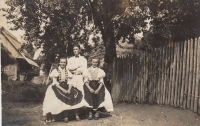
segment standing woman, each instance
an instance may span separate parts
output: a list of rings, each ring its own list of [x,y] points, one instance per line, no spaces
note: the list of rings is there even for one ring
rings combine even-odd
[[[83,84],[84,84],[83,79],[83,75],[84,73],[87,69],[87,61],[84,57],[80,55],[80,45],[76,44],[73,46],[73,50],[74,56],[68,59],[68,63],[67,67],[72,74],[73,75],[72,80],[73,86],[80,90],[80,92],[81,90],[83,95],[84,95]],[[80,120],[79,116],[78,115],[78,110],[75,111],[76,115],[76,120]],[[85,99],[84,101],[84,97],[81,102],[84,107],[86,104]]]

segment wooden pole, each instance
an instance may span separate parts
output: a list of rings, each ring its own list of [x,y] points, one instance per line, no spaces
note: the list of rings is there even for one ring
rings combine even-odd
[[[152,103],[153,99],[153,61],[152,52],[149,58],[150,62],[149,73],[148,71],[149,85],[149,90],[148,88],[149,98],[148,96],[149,101],[147,102]]]
[[[158,87],[158,57],[157,59],[159,51],[158,49],[155,49],[155,53],[154,64],[154,73],[155,71],[154,76],[154,103],[157,103],[158,93],[158,89],[157,91]]]
[[[198,79],[198,83],[199,87],[198,85],[199,90],[198,91],[198,95],[195,96],[198,96],[198,111],[197,109],[199,116],[200,114],[200,38],[198,38],[198,50],[197,48],[198,52],[197,51],[198,56],[196,57],[198,57],[197,61],[198,65],[198,70],[197,68],[198,72],[197,70]]]
[[[194,112],[197,112],[198,108],[197,105],[198,107],[197,103],[199,95],[198,93],[199,87],[198,83],[199,79],[199,53],[200,47],[199,49],[200,45],[200,42],[199,44],[197,39],[195,39],[195,57],[194,55],[195,63],[195,68],[196,66],[195,71],[195,78],[194,83],[195,81],[195,92],[194,97],[195,95],[194,100]]]
[[[166,82],[165,87],[166,87],[165,96],[165,105],[168,105],[168,101],[169,93],[168,94],[169,88],[169,83],[170,85],[169,81],[170,83],[169,78],[170,64],[168,63],[172,62],[170,60],[170,47],[167,46],[166,49],[166,59],[165,66],[166,70],[165,79],[165,84]]]
[[[170,62],[169,75],[169,84],[168,97],[168,106],[170,104],[171,98],[172,85],[172,81],[173,69],[173,45],[169,45],[170,50],[169,48],[170,52]]]
[[[192,75],[191,77],[192,71],[192,50],[191,52],[192,48],[192,45],[190,39],[188,42],[189,59],[189,74],[188,72],[189,76],[188,88],[187,97],[188,95],[187,104],[187,108],[190,109],[191,108],[190,105],[191,107],[190,101],[191,103],[191,83]]]
[[[196,75],[195,77],[196,73],[196,69],[195,71],[196,67],[196,60],[195,56],[196,58],[195,51],[196,51],[195,47],[194,43],[195,45],[195,41],[192,39],[191,38],[192,45],[192,49],[191,47],[193,55],[192,56],[192,78],[191,79],[192,83],[191,81],[192,86],[191,99],[191,110],[194,110],[194,105],[195,91],[195,81],[196,83],[195,79],[196,81]]]
[[[174,92],[175,88],[175,76],[176,68],[176,64],[177,60],[176,62],[177,53],[176,55],[177,51],[177,47],[175,42],[174,46],[173,55],[174,55],[173,58],[174,58],[173,63],[173,69],[172,82],[172,88],[171,97],[171,101],[170,105],[174,106],[175,105],[174,102],[175,90]]]
[[[183,43],[183,48],[182,59],[183,57],[182,66],[182,78],[181,76],[182,84],[181,90],[180,103],[180,108],[184,108],[183,105],[184,107],[183,102],[184,96],[185,84],[186,82],[185,81],[185,77],[186,71],[185,73],[186,69],[186,42]]]
[[[177,102],[177,106],[181,107],[180,106],[180,99],[181,95],[180,97],[181,94],[182,80],[181,81],[182,75],[182,67],[183,57],[182,59],[183,46],[182,48],[183,43],[181,42],[179,42],[179,70],[178,74],[179,72],[178,77],[178,93],[177,97],[178,95]]]
[[[189,83],[188,85],[189,81],[189,69],[190,71],[189,62],[190,55],[189,48],[189,41],[185,41],[186,53],[186,65],[185,80],[185,88],[184,93],[185,95],[183,96],[185,96],[183,100],[183,107],[184,109],[187,108],[187,103],[188,95],[188,91]]]

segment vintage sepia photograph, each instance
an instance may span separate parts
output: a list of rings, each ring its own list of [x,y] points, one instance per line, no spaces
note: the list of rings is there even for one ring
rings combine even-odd
[[[1,55],[1,125],[4,126],[200,126],[200,0],[0,0],[0,33]]]

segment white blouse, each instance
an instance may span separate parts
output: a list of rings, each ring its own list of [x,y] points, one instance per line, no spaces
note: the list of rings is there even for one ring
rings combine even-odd
[[[89,80],[98,80],[102,83],[104,84],[103,78],[105,77],[105,73],[102,69],[98,68],[99,67],[93,68],[92,66],[88,68],[86,74],[84,74],[85,80],[84,78],[84,82],[88,81]]]
[[[59,66],[58,68],[60,72],[59,73],[57,69],[55,69],[50,73],[49,77],[53,78],[53,82],[54,84],[59,83],[57,80],[57,79],[60,75],[60,80],[63,81],[67,80],[69,85],[70,83],[71,85],[71,78],[73,77],[71,72],[67,69],[65,69],[67,68],[63,69]]]
[[[78,72],[83,73],[86,69],[87,71],[87,61],[84,57],[79,55],[79,57],[76,57],[74,56],[68,59],[68,62],[67,67],[70,71],[74,72]]]

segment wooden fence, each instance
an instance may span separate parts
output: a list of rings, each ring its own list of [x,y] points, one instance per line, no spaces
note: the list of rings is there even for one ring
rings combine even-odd
[[[200,38],[193,40],[192,39],[184,42],[176,43],[169,43],[169,45],[156,49],[151,52],[145,52],[142,54],[134,54],[131,56],[123,57],[119,57],[115,59],[113,67],[113,77],[112,79],[113,83],[112,92],[112,96],[114,101],[123,101],[141,103],[150,103],[162,105],[169,105],[186,109],[190,109],[195,112],[200,111],[200,85],[199,81],[200,77]]]

